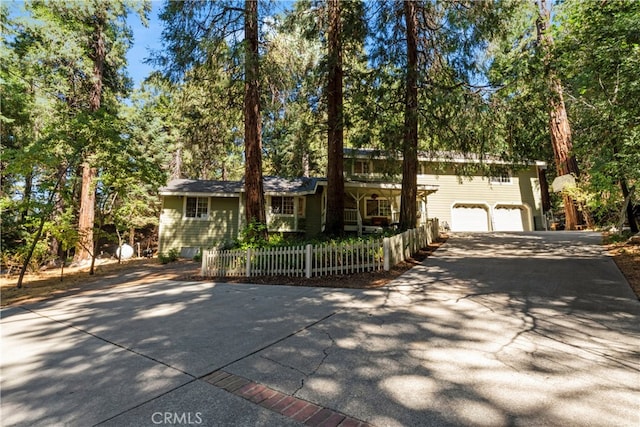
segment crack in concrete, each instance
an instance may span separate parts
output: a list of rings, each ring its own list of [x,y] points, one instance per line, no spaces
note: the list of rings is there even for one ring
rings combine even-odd
[[[305,374],[305,378],[301,378],[300,385],[292,394],[292,396],[296,396],[296,394],[304,388],[305,383],[305,379],[308,379],[316,374],[318,371],[324,364],[326,360],[329,356],[329,350],[336,345],[336,342],[329,332],[325,331],[321,331],[330,339],[330,344],[322,349],[323,356],[319,362],[315,367],[309,374]]]

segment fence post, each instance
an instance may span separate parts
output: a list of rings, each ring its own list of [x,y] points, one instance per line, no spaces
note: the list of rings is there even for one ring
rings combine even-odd
[[[250,277],[251,271],[251,248],[247,248],[246,257],[246,269],[245,273],[246,277]]]
[[[312,276],[312,245],[307,243],[306,247],[305,260],[305,277],[307,278],[311,278]]]
[[[384,262],[383,269],[386,271],[390,271],[391,266],[390,243],[390,239],[389,237],[385,237],[384,239],[383,237],[383,264]]]
[[[202,251],[201,268],[201,276],[205,277],[206,275],[207,277],[207,263],[209,251],[210,250],[204,250]]]

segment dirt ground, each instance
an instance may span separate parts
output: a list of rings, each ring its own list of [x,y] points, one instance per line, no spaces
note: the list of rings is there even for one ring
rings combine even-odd
[[[618,243],[610,243],[606,245],[609,253],[613,258],[618,267],[625,276],[631,287],[640,301],[640,244],[632,244],[624,242],[620,242]]]
[[[133,286],[155,280],[204,280],[199,276],[200,265],[188,259],[164,265],[160,264],[157,259],[136,259],[119,264],[115,261],[108,261],[98,265],[94,275],[88,275],[89,267],[65,268],[62,282],[60,278],[60,269],[49,270],[25,276],[22,289],[16,289],[17,277],[0,277],[0,306],[6,306],[23,304],[66,295],[110,287]],[[205,278],[207,280],[232,283],[248,283],[349,288],[377,288],[383,286],[414,266],[420,263],[440,247],[447,237],[420,251],[411,259],[397,265],[387,272],[381,271],[338,276],[309,278],[280,276],[270,277]],[[640,246],[622,243],[607,244],[608,251],[629,282],[640,300]]]

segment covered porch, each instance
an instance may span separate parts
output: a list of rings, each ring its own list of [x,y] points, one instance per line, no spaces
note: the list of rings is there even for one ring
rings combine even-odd
[[[402,186],[398,183],[347,181],[345,185],[345,194],[344,227],[345,231],[355,233],[359,235],[366,234],[381,233],[386,229],[398,227]],[[437,191],[438,187],[433,185],[419,184],[417,190],[417,210],[418,225],[426,223],[428,218],[427,196]]]

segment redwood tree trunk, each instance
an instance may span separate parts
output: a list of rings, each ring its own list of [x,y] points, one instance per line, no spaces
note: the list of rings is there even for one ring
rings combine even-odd
[[[93,184],[95,178],[97,174],[96,169],[91,167],[86,161],[82,165],[82,178],[80,202],[80,207],[78,217],[78,243],[74,257],[74,262],[83,261],[92,257],[94,245],[93,232],[95,218],[95,188]]]
[[[554,42],[552,36],[548,30],[550,22],[550,10],[545,0],[538,0],[539,14],[537,22],[538,39],[544,49],[545,57],[546,78],[548,82],[550,95],[549,100],[549,125],[557,172],[558,176],[572,174],[578,177],[579,171],[576,158],[572,154],[572,139],[571,130],[566,111],[561,83],[552,67],[551,50]],[[575,202],[570,195],[563,193],[563,199],[565,214],[565,229],[574,230],[581,221],[580,215]]]
[[[342,29],[340,0],[328,0],[328,66],[327,99],[328,115],[327,119],[328,131],[327,201],[325,233],[329,235],[341,235],[344,231],[344,186],[343,145],[343,78],[341,33]]]
[[[97,169],[91,165],[91,154],[90,150],[84,154],[84,160],[81,167],[82,171],[82,181],[78,225],[79,239],[73,261],[83,261],[93,256],[94,240],[93,232],[95,217],[96,190],[94,183],[97,173]],[[89,96],[89,106],[90,112],[95,113],[100,109],[103,85],[104,69],[106,54],[105,36],[106,16],[105,11],[101,10],[96,13],[93,20],[94,30],[94,37],[91,56],[93,63],[92,87]]]
[[[407,47],[407,60],[405,106],[403,146],[403,169],[399,229],[402,231],[417,227],[417,173],[418,161],[417,157],[418,145],[418,112],[417,97],[418,93],[417,80],[418,55],[417,42],[417,29],[416,6],[414,0],[405,0],[404,5],[404,11],[406,27]]]
[[[246,49],[245,54],[245,85],[244,108],[245,156],[245,183],[246,207],[245,211],[247,223],[256,222],[266,224],[265,207],[263,186],[262,167],[261,119],[259,93],[259,68],[258,45],[258,8],[257,0],[245,0],[245,21],[244,25]],[[267,231],[265,226],[261,237],[267,238]]]

